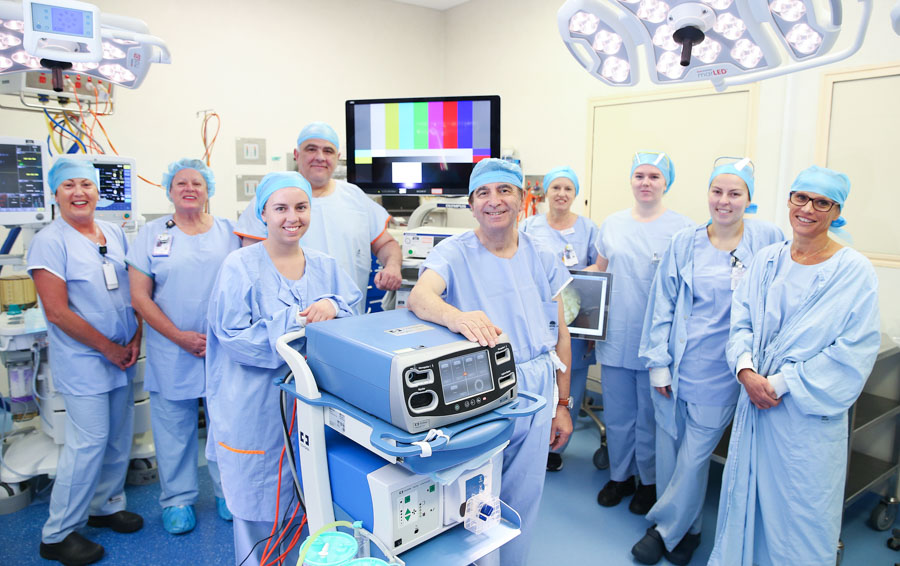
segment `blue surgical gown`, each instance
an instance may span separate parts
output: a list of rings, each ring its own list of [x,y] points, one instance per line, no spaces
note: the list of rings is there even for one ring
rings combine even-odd
[[[672,396],[668,399],[661,395],[652,395],[657,425],[672,436],[676,436],[675,417],[676,399],[680,398],[681,370],[686,350],[694,346],[693,341],[701,339],[704,360],[695,360],[693,367],[699,371],[687,379],[704,380],[712,373],[721,374],[722,368],[728,372],[727,380],[718,379],[713,389],[693,387],[688,401],[705,405],[722,405],[735,403],[738,393],[736,381],[725,360],[725,347],[730,319],[731,295],[731,256],[746,268],[756,252],[766,246],[784,239],[782,231],[771,223],[745,218],[743,236],[737,248],[730,255],[727,251],[720,259],[725,265],[695,265],[695,254],[698,238],[710,246],[706,225],[693,226],[678,232],[661,260],[650,290],[648,306],[645,314],[639,355],[646,368],[669,368],[672,379]],[[723,329],[711,344],[703,334],[694,333],[694,340],[690,340],[691,320],[698,318],[694,313],[695,297],[701,295],[714,298],[706,301],[701,313],[703,321],[694,320],[708,327],[719,325]],[[718,273],[720,282],[709,279],[711,289],[698,290],[695,285],[696,270]],[[703,365],[709,366],[705,371]]]
[[[826,261],[813,266],[812,285],[778,276],[796,265],[790,257],[790,241],[766,247],[755,255],[747,274],[734,294],[731,313],[732,328],[726,350],[729,365],[735,370],[739,357],[749,353],[758,374],[768,377],[775,387],[775,374],[786,389],[778,406],[763,411],[756,408],[742,388],[735,413],[728,458],[723,475],[716,538],[709,565],[818,565],[834,563],[839,536],[847,458],[848,410],[858,397],[873,366],[880,344],[877,280],[872,264],[856,251],[844,247]]]
[[[578,216],[575,223],[571,228],[564,230],[556,230],[550,226],[545,215],[534,215],[526,219],[519,226],[520,231],[527,233],[541,245],[546,247],[559,256],[569,270],[582,270],[586,267],[595,264],[599,253],[596,242],[599,229],[593,221],[583,216]],[[573,370],[586,368],[595,362],[593,352],[588,353],[588,340],[572,339],[572,366]],[[570,247],[570,254],[575,254],[571,257],[570,264],[566,264],[565,255],[567,246]]]
[[[152,300],[179,330],[207,333],[207,308],[210,294],[221,264],[230,252],[240,248],[240,240],[234,233],[231,221],[214,216],[212,226],[205,234],[187,235],[176,226],[166,228],[169,215],[148,222],[140,231],[130,249],[126,260],[130,266],[142,272],[153,280]],[[146,324],[144,336],[145,340],[146,364],[144,383],[145,390],[162,394],[165,399],[174,400],[196,399],[204,396],[205,384],[204,371],[204,359],[194,356]],[[160,235],[168,235],[172,245],[167,255],[154,255],[154,245]]]
[[[107,252],[104,259],[115,267],[118,289],[108,290],[102,270],[104,260],[97,244],[89,240],[60,217],[44,228],[34,237],[28,251],[27,270],[44,269],[66,282],[69,308],[108,339],[120,345],[127,345],[137,330],[137,322],[131,303],[125,259],[128,245],[123,230],[114,224],[98,220],[94,221],[105,235]],[[111,391],[129,384],[135,367],[121,370],[110,362],[98,351],[74,339],[57,326],[47,321],[50,366],[53,373],[54,386],[61,393],[69,395],[94,395]]]
[[[519,388],[546,397],[549,405],[535,416],[516,419],[510,445],[505,449],[501,487],[501,498],[520,514],[522,519],[522,534],[501,549],[500,559],[502,566],[517,566],[525,564],[529,545],[535,529],[546,469],[555,379],[555,367],[549,356],[558,342],[558,304],[553,300],[572,278],[557,256],[542,246],[538,246],[528,234],[519,233],[517,250],[512,258],[501,258],[491,253],[482,245],[473,230],[442,241],[433,249],[419,270],[431,269],[441,277],[446,285],[444,298],[447,303],[463,311],[481,310],[508,335],[513,347]]]
[[[647,307],[649,292],[658,263],[665,254],[673,234],[694,224],[689,218],[669,210],[651,222],[639,222],[633,218],[631,208],[611,214],[600,227],[597,244],[600,255],[609,260],[607,271],[613,274],[607,328],[608,340],[596,344],[598,361],[605,366],[621,367],[638,371],[645,370],[645,364],[638,357],[644,315]]]
[[[355,185],[336,179],[334,192],[326,196],[312,198],[310,227],[300,240],[300,245],[307,249],[314,249],[332,256],[351,277],[362,294],[363,300],[354,308],[361,314],[364,307],[371,267],[371,244],[386,231],[390,217],[385,209],[376,203]],[[266,225],[255,214],[255,199],[240,216],[235,228],[235,233],[240,236],[261,240],[267,237]]]
[[[312,249],[304,249],[306,260],[305,272],[299,280],[289,280],[279,273],[263,245],[254,245],[232,252],[223,263],[209,299],[206,368],[207,398],[215,427],[215,453],[228,506],[234,516],[247,521],[271,521],[275,519],[278,462],[283,441],[278,389],[272,380],[286,376],[289,368],[275,349],[277,339],[286,333],[299,329],[297,314],[319,299],[333,299],[338,307],[337,317],[351,316],[355,305],[362,299],[359,291],[334,258]],[[281,508],[283,512],[292,492],[289,472],[285,467],[281,472]]]

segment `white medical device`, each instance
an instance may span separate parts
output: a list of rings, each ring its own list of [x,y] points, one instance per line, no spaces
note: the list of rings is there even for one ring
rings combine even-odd
[[[49,169],[49,155],[45,141],[31,139],[0,136],[0,224],[5,226],[43,224],[48,223],[51,219],[50,209],[51,195],[49,187],[44,179]]]
[[[444,227],[430,226],[421,226],[423,227],[413,228],[404,231],[402,245],[403,255],[403,259],[425,259],[432,249],[443,240],[456,235],[464,233],[470,230],[469,228]]]
[[[342,319],[336,319],[311,325],[306,330],[308,353],[307,362],[321,388],[380,419],[408,432],[424,431],[456,422],[487,412],[516,399],[517,381],[512,348],[505,335],[500,335],[496,347],[481,346],[439,325],[423,321],[407,310],[401,309]]]
[[[27,52],[39,58],[56,60],[62,55],[65,61],[83,63],[99,63],[103,57],[103,48],[100,24],[100,11],[96,6],[72,0],[23,0],[24,29],[23,34],[23,46]]]

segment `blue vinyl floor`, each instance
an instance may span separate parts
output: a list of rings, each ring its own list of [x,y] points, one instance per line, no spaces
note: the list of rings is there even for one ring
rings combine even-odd
[[[648,525],[644,518],[630,514],[626,502],[610,510],[596,504],[596,494],[608,478],[608,472],[597,470],[592,464],[592,456],[600,441],[600,435],[589,420],[583,418],[576,424],[576,434],[564,456],[565,464],[563,471],[548,474],[541,509],[540,523],[528,566],[606,566],[633,565],[629,548],[642,536]],[[200,500],[196,507],[197,527],[193,532],[180,536],[169,535],[162,529],[161,510],[158,504],[159,484],[127,488],[128,508],[143,515],[146,524],[142,530],[133,534],[118,534],[104,529],[84,528],[83,534],[106,547],[106,555],[98,564],[195,565],[233,565],[233,548],[231,524],[220,520],[216,514],[211,483],[206,473],[201,473]],[[55,564],[41,559],[38,554],[41,527],[47,516],[49,491],[38,498],[27,508],[14,514],[0,516],[0,566],[21,566]],[[900,553],[885,547],[891,532],[875,532],[864,523],[878,498],[873,495],[864,498],[846,511],[842,538],[846,546],[843,564],[847,566],[889,566],[900,561]],[[722,466],[713,464],[708,496],[705,509],[703,538],[692,564],[704,565],[711,549]]]

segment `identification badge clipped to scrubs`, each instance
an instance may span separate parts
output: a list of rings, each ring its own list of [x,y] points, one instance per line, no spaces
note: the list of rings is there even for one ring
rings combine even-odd
[[[157,235],[151,254],[154,257],[166,257],[170,255],[172,244],[172,236],[168,233],[162,233]]]
[[[571,243],[567,243],[563,252],[563,256],[562,258],[565,266],[570,267],[577,264],[578,260],[577,255]]]
[[[735,250],[730,252],[731,258],[731,290],[734,291],[737,287],[746,272],[746,268],[743,264],[734,254]]]
[[[102,270],[107,290],[113,290],[117,289],[119,285],[117,276],[115,266],[106,259],[107,247],[104,245],[99,245],[99,252],[103,259]]]
[[[661,259],[661,257],[655,252],[653,252],[653,254],[651,258],[651,265],[655,267],[660,263]]]

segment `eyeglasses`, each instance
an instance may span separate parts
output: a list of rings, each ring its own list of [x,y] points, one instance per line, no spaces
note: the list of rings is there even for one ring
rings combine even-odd
[[[816,198],[814,199],[804,193],[796,192],[791,192],[789,198],[790,203],[801,208],[811,201],[813,209],[820,212],[829,212],[837,203],[829,199],[823,198]]]

